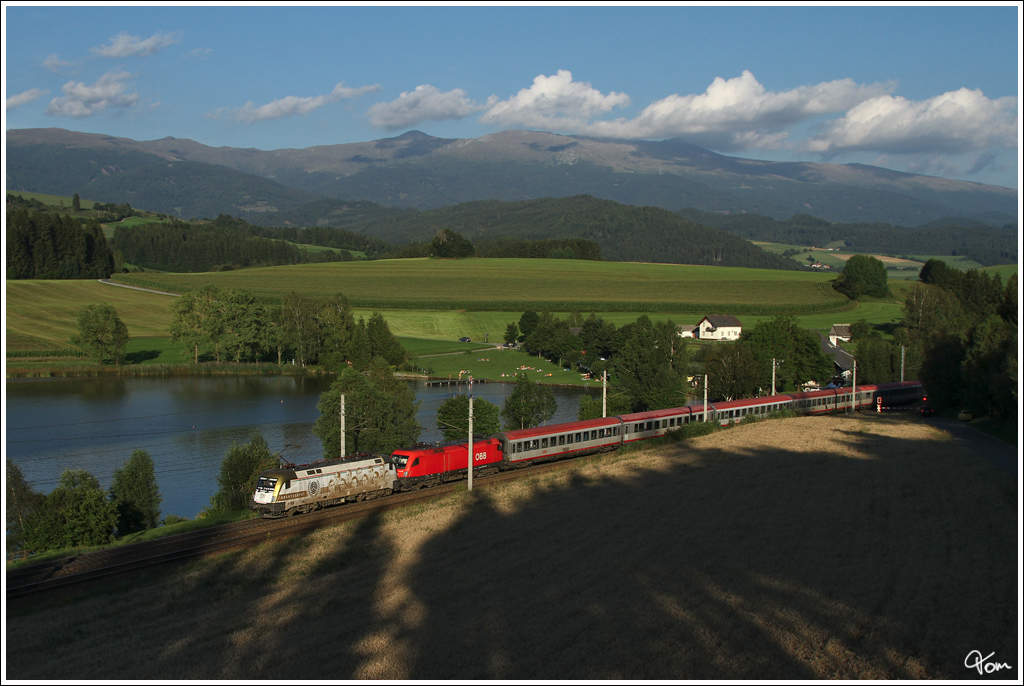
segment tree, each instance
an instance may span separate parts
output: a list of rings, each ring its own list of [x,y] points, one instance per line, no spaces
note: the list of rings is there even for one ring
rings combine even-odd
[[[196,290],[187,292],[172,303],[172,319],[170,331],[173,342],[184,344],[186,351],[194,353],[194,362],[198,365],[199,347],[208,343],[217,347],[222,328],[222,320],[218,309],[219,289],[214,286],[208,285]]]
[[[124,362],[126,347],[129,339],[127,327],[119,318],[115,308],[105,303],[90,305],[80,312],[78,319],[78,332],[72,339],[73,344],[86,348],[98,363],[108,358],[118,365]]]
[[[112,484],[109,493],[117,512],[117,534],[121,536],[140,531],[155,528],[159,522],[161,497],[156,480],[153,460],[147,450],[135,449],[122,467],[114,471]]]
[[[780,316],[764,321],[742,332],[740,341],[749,346],[758,364],[758,386],[765,389],[771,388],[773,358],[776,366],[776,390],[793,390],[812,380],[824,386],[833,377],[834,360],[822,350],[818,336],[799,326],[796,318],[792,316]]]
[[[519,329],[516,322],[509,322],[506,328],[504,336],[504,344],[513,345],[518,341],[519,335]]]
[[[468,431],[469,397],[462,395],[457,395],[449,398],[442,403],[437,412],[436,419],[437,427],[442,433],[444,439],[450,441],[467,439]],[[500,431],[499,412],[498,406],[484,399],[474,399],[473,409],[474,419],[473,429],[475,435],[489,436]]]
[[[252,293],[238,289],[229,289],[220,294],[216,303],[216,316],[219,320],[220,338],[226,352],[233,357],[236,363],[244,359],[257,360],[269,347],[269,341],[266,334],[271,325],[269,313],[266,307],[258,303]]]
[[[343,368],[328,391],[322,393],[317,405],[320,415],[314,426],[314,432],[322,441],[325,459],[341,458],[340,423],[340,395],[345,395],[345,455],[361,452],[371,452],[387,454],[417,442],[421,429],[416,420],[419,403],[410,387],[405,383],[395,378],[387,361],[381,358],[373,358],[365,374],[351,367]]]
[[[853,255],[846,263],[841,274],[834,284],[834,288],[848,297],[855,300],[865,294],[876,297],[886,297],[890,295],[887,280],[887,274],[884,263],[877,259],[868,255]]]
[[[686,356],[684,345],[676,332],[675,324],[670,323],[655,326],[645,314],[632,323],[623,326],[616,335],[616,354],[612,361],[612,378],[616,387],[621,388],[630,399],[633,412],[680,406],[684,400]]]
[[[475,255],[475,249],[472,243],[461,235],[449,229],[441,229],[435,236],[431,244],[431,251],[434,256],[445,258],[454,258],[471,257]]]
[[[759,387],[760,377],[757,360],[748,345],[737,341],[717,343],[711,346],[705,346],[704,369],[707,375],[708,392],[711,398],[729,400],[755,396]]]
[[[9,555],[22,548],[25,540],[25,525],[34,512],[45,502],[45,496],[34,489],[25,479],[20,469],[9,458],[6,462],[5,509],[6,513],[6,548]]]
[[[81,202],[78,193],[74,193],[72,200],[72,207],[73,211],[77,212],[81,210]]]
[[[366,326],[366,335],[369,345],[371,357],[380,357],[386,360],[392,367],[398,367],[406,363],[406,351],[399,341],[392,333],[387,322],[381,313],[375,311]]]
[[[39,551],[103,544],[112,540],[117,517],[114,503],[108,500],[97,479],[87,471],[66,469],[62,474],[56,488],[47,495],[43,503],[31,515],[25,525],[25,547],[30,550]]]
[[[505,400],[500,413],[505,423],[505,428],[511,430],[528,428],[542,425],[546,421],[552,418],[557,408],[557,402],[551,389],[540,384],[531,383],[527,378],[526,374],[518,374],[516,385],[511,394]]]
[[[530,335],[540,322],[540,316],[537,312],[530,310],[532,311],[525,311],[518,322],[518,327],[520,334],[524,339]]]
[[[279,455],[272,452],[262,434],[258,431],[251,436],[249,443],[243,445],[233,442],[223,460],[217,480],[220,490],[210,499],[213,511],[233,511],[246,508],[250,497],[254,491],[259,476],[263,471],[279,466]]]

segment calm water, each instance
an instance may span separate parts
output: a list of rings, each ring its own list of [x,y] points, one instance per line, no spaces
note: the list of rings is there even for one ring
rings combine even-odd
[[[64,468],[83,468],[97,477],[104,488],[110,487],[114,470],[122,466],[134,448],[146,449],[152,457],[162,498],[161,513],[195,517],[217,490],[216,480],[222,459],[232,442],[245,443],[258,429],[273,450],[282,452],[291,462],[302,463],[322,458],[322,445],[311,429],[319,415],[316,406],[320,394],[330,386],[331,378],[272,376],[250,377],[163,379],[128,379],[116,377],[58,379],[6,379],[5,456],[16,464],[36,490],[46,493],[53,489]],[[424,428],[420,441],[441,440],[435,421],[437,408],[452,394],[467,392],[465,387],[433,388],[419,382],[409,382],[421,403],[417,421]],[[575,420],[583,389],[554,388],[559,409],[551,423]],[[501,406],[514,386],[510,384],[474,384],[473,395]]]

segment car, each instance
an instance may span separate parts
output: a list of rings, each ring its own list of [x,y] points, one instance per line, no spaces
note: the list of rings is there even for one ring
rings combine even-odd
[[[920,408],[920,417],[929,417],[934,416],[935,412],[933,408],[929,406],[924,406]]]
[[[973,421],[973,414],[970,410],[962,409],[958,415],[958,419],[962,421]]]
[[[460,337],[459,342],[463,343],[467,343],[471,342],[471,338],[469,337]]]

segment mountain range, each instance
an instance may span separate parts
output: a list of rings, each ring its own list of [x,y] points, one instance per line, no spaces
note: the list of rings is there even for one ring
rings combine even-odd
[[[461,203],[486,200],[514,201],[587,195],[628,205],[729,215],[752,213],[778,219],[807,214],[834,222],[879,222],[914,227],[953,217],[989,225],[1017,228],[1019,191],[995,186],[899,172],[869,165],[762,161],[721,155],[680,140],[632,141],[510,130],[473,139],[442,139],[415,131],[375,141],[265,151],[253,148],[210,147],[191,140],[170,137],[147,141],[51,128],[7,130],[6,188],[10,192],[34,192],[81,197],[100,202],[124,203],[188,219],[228,214],[262,226],[321,225],[344,226],[365,215],[369,204],[380,205],[371,214],[435,209]]]

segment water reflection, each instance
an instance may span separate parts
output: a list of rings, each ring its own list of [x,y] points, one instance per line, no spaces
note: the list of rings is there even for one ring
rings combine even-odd
[[[319,415],[315,407],[321,393],[329,387],[333,377],[242,377],[150,378],[135,379],[116,377],[56,379],[7,379],[6,386],[5,446],[7,458],[19,466],[28,481],[41,492],[50,492],[64,468],[83,468],[97,477],[105,489],[110,485],[114,470],[121,467],[134,448],[146,449],[153,458],[162,497],[162,515],[173,514],[191,517],[208,504],[217,487],[216,480],[223,456],[233,442],[244,443],[258,429],[272,448],[298,464],[322,458],[322,445],[311,429]],[[451,395],[468,393],[468,387],[429,387],[421,382],[410,382],[420,403],[417,419],[423,429],[419,440],[432,443],[441,439],[435,420],[438,407]],[[583,389],[554,388],[559,408],[552,423],[575,420]],[[473,395],[501,406],[514,385],[489,383],[473,385]]]

